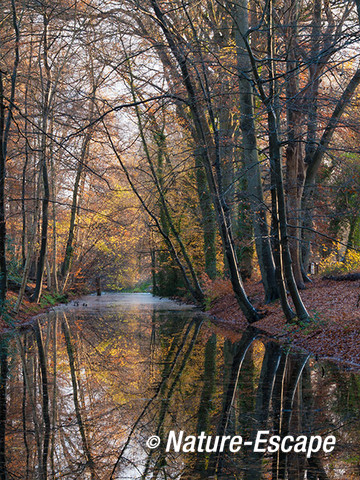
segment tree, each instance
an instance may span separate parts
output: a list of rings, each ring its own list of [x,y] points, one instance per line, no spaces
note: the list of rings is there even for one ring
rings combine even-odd
[[[6,237],[6,218],[5,187],[7,151],[10,129],[15,98],[18,65],[19,63],[19,46],[20,34],[16,9],[15,0],[11,0],[11,11],[12,25],[15,37],[13,51],[13,66],[8,91],[5,90],[4,79],[4,75],[7,70],[6,64],[4,65],[5,55],[2,60],[3,65],[0,66],[0,308],[2,308],[6,299],[7,283]],[[8,105],[5,104],[7,94],[9,95],[8,100]]]

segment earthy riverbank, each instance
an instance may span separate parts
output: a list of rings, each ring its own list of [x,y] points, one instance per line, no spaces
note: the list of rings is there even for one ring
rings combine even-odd
[[[0,316],[0,334],[10,329],[18,327],[30,323],[33,319],[35,317],[40,314],[48,311],[55,306],[64,303],[64,297],[59,296],[58,299],[50,294],[45,294],[42,298],[40,303],[31,302],[26,298],[24,298],[18,313],[16,316],[9,314]],[[16,304],[17,293],[9,291],[7,295],[8,310],[11,311],[11,306]]]
[[[255,306],[265,312],[265,317],[254,325],[266,333],[277,338],[283,342],[294,344],[322,357],[329,357],[349,363],[360,366],[360,308],[358,304],[360,288],[360,281],[348,281],[338,282],[330,280],[316,280],[302,292],[302,297],[312,317],[312,323],[302,326],[286,324],[279,302],[263,306],[263,291],[261,283],[246,285],[246,289]],[[217,280],[207,285],[208,305],[208,313],[215,317],[217,323],[227,329],[240,332],[247,327],[247,323],[237,304],[228,280]],[[46,295],[40,304],[33,303],[25,299],[18,314],[14,319],[0,318],[0,333],[12,328],[20,326],[31,322],[34,317],[49,310],[60,303],[53,298]],[[15,292],[8,292],[8,299],[9,303],[15,303],[16,296]]]
[[[247,285],[246,288],[253,303],[262,310],[266,310],[266,316],[254,325],[258,328],[277,338],[303,348],[322,357],[329,357],[360,366],[360,308],[358,304],[360,289],[360,281],[346,281],[340,282],[318,279],[301,292],[302,297],[313,319],[310,324],[301,326],[286,324],[279,302],[264,306],[262,284]],[[211,301],[209,313],[225,326],[241,330],[247,327],[247,323],[237,304],[227,281],[219,280],[209,286],[208,291]]]

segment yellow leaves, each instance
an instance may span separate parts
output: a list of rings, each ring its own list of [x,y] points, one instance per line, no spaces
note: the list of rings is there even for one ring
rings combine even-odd
[[[345,258],[343,259],[338,246],[335,243],[333,249],[327,257],[321,261],[319,265],[319,269],[322,274],[346,273],[358,270],[360,269],[360,253],[352,249],[348,249]]]

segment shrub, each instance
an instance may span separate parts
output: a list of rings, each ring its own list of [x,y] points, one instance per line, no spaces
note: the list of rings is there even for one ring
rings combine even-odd
[[[360,269],[360,252],[350,249],[347,252],[344,258],[340,259],[339,247],[335,244],[329,255],[320,262],[319,266],[319,270],[322,275],[341,274],[352,272],[356,271]]]

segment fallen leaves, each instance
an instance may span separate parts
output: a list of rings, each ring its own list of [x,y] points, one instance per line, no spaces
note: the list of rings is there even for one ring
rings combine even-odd
[[[301,293],[304,302],[312,318],[311,324],[301,327],[287,324],[278,301],[266,306],[267,315],[254,325],[271,335],[303,348],[313,353],[360,365],[360,310],[357,306],[360,290],[360,281],[348,281],[338,282],[330,280],[316,280],[308,286]],[[211,295],[214,299],[209,313],[238,329],[246,328],[247,322],[239,308],[234,296],[222,286],[221,291],[218,295]],[[261,284],[248,284],[246,289],[257,309],[264,308],[263,300],[264,294]]]

